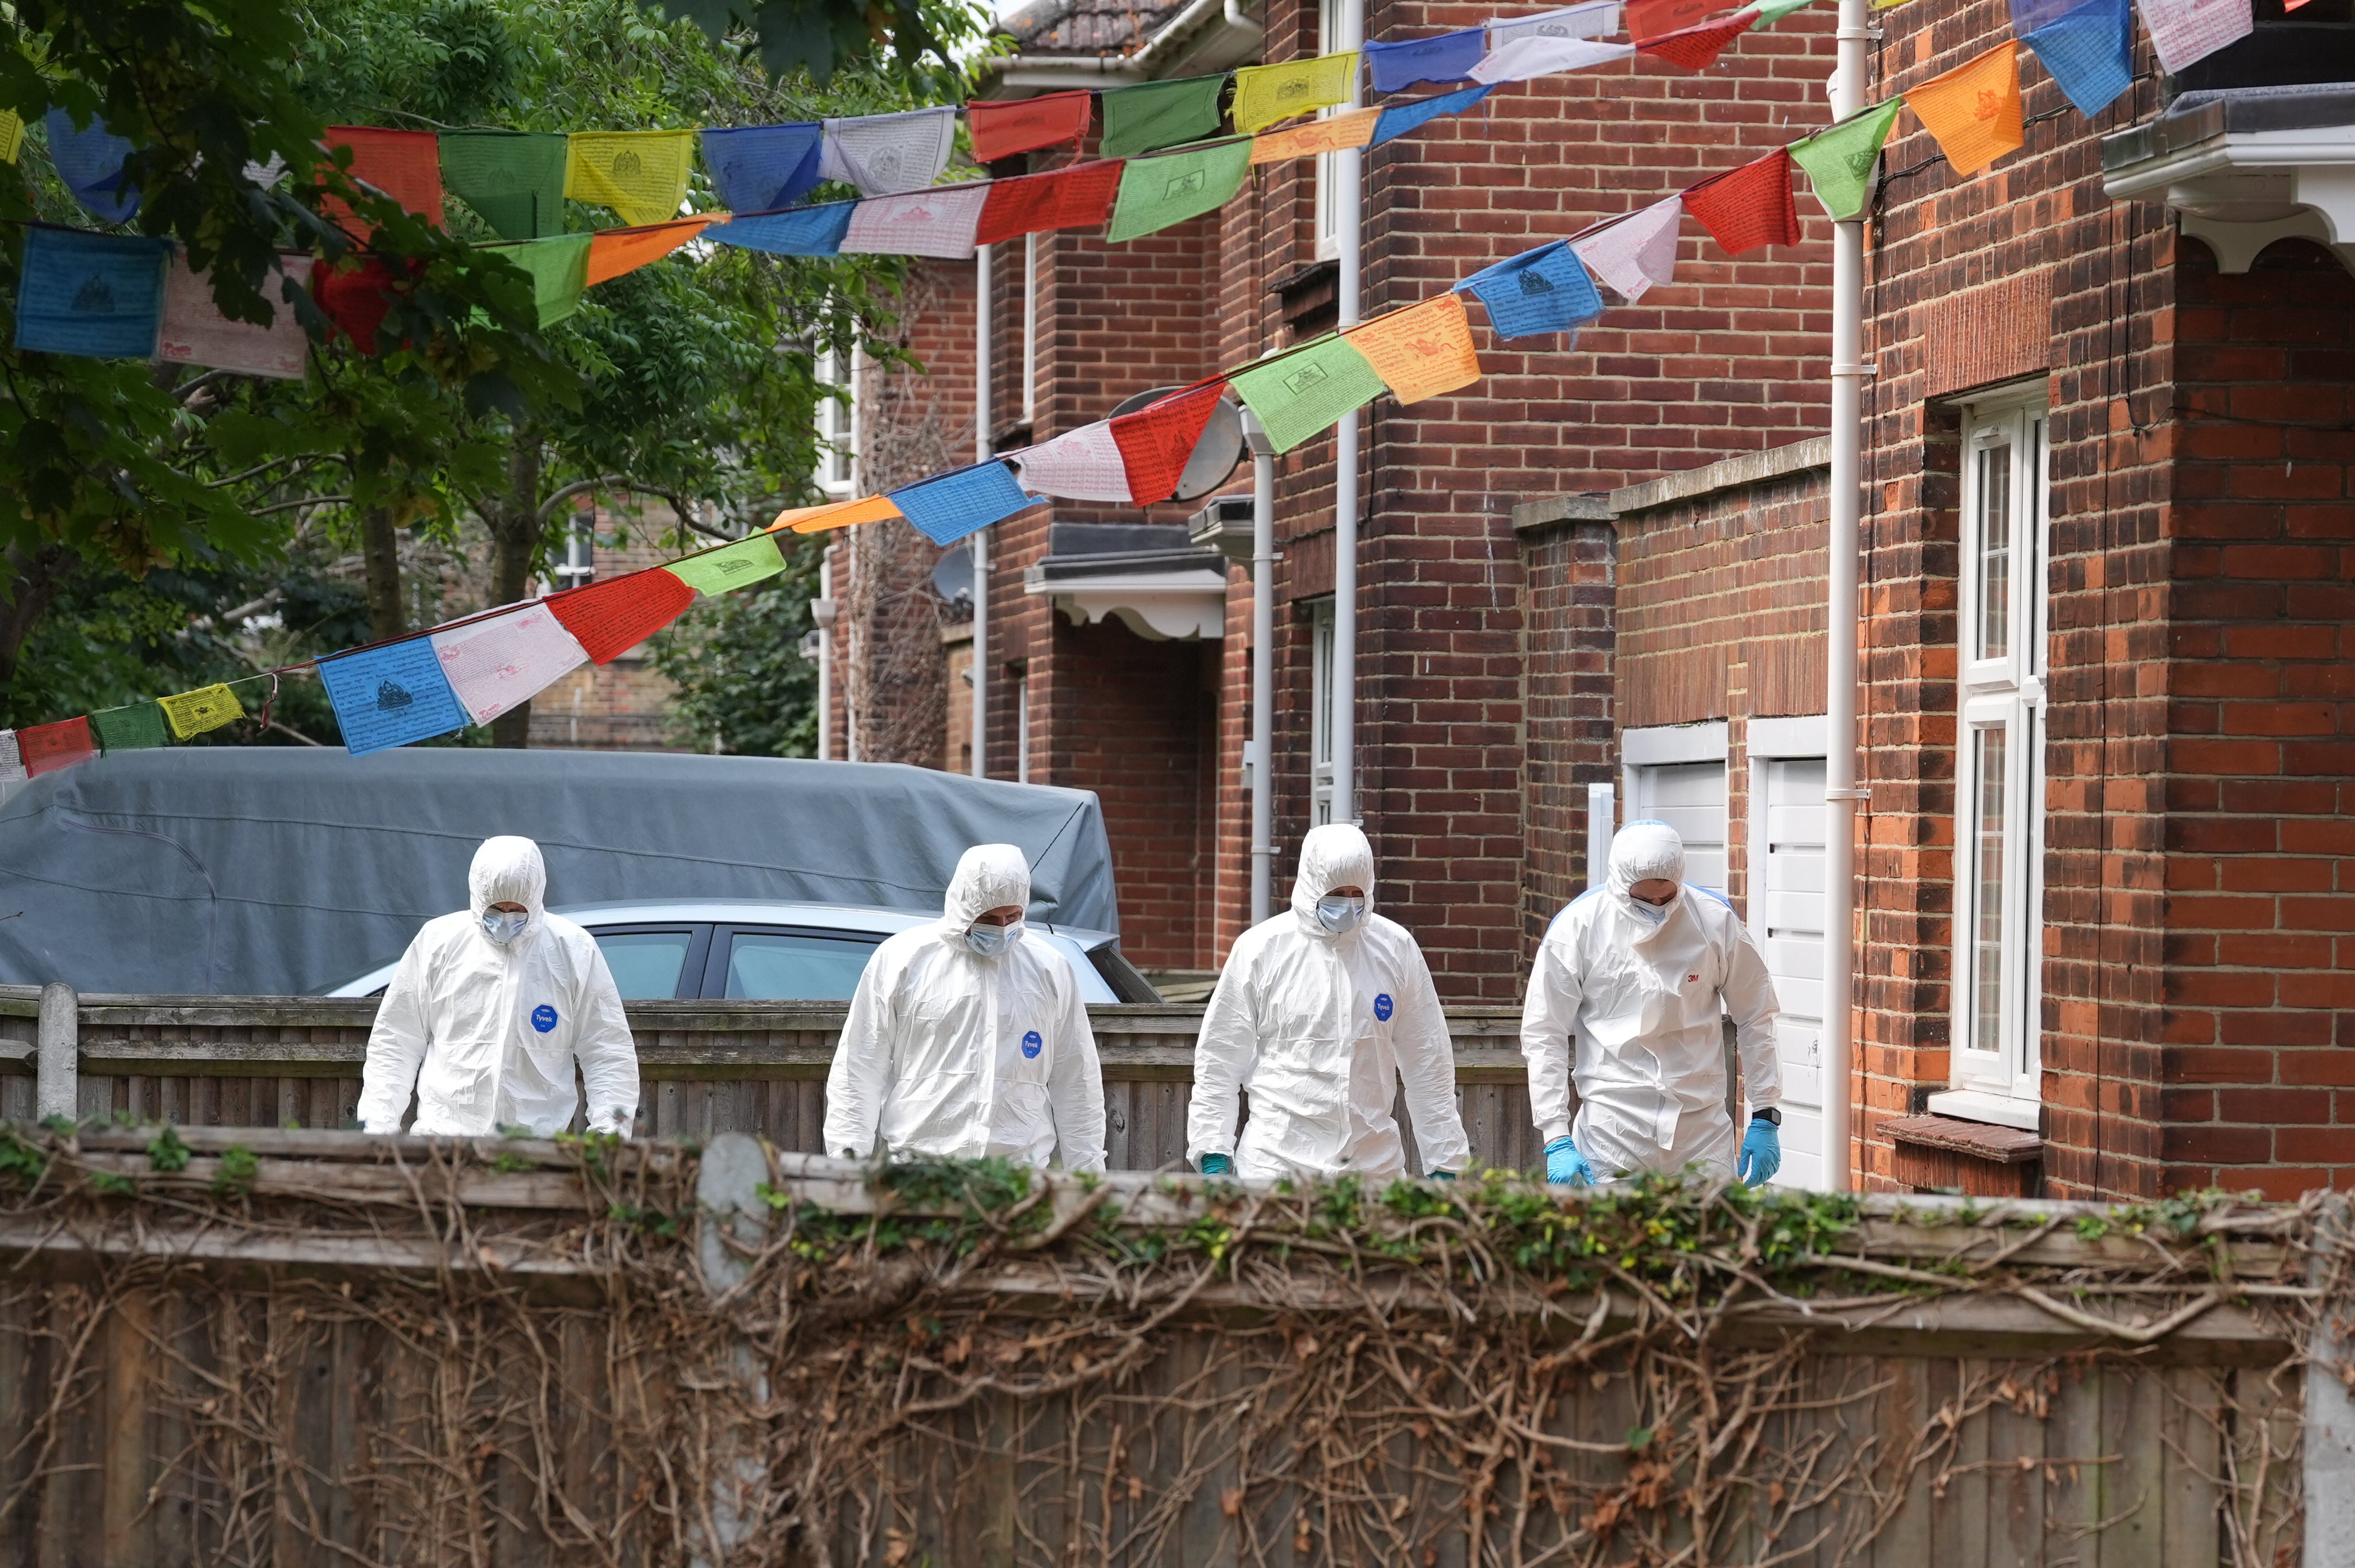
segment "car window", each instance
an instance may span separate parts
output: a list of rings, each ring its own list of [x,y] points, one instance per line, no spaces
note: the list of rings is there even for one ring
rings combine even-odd
[[[623,1001],[676,998],[679,979],[694,938],[691,927],[674,930],[599,932],[594,935]]]
[[[727,962],[725,997],[733,1000],[845,1001],[851,999],[858,980],[879,942],[880,938],[823,936],[783,931],[739,930],[730,935]]]

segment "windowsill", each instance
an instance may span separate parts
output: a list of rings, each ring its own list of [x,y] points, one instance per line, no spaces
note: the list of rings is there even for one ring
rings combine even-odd
[[[2008,1127],[2041,1135],[2042,1108],[2038,1102],[1978,1090],[1956,1089],[1930,1094],[1923,1108],[1932,1115]]]

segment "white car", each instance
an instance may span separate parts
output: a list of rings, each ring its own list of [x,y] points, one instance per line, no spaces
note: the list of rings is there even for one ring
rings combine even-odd
[[[554,910],[585,927],[600,944],[623,998],[847,1001],[876,947],[887,937],[938,918],[912,911],[792,902],[707,900],[594,904]],[[1120,953],[1116,936],[1033,922],[1026,927],[1026,939],[1045,941],[1070,960],[1087,1003],[1156,1002],[1161,998]],[[324,993],[334,997],[369,997],[382,993],[399,966],[396,960]]]

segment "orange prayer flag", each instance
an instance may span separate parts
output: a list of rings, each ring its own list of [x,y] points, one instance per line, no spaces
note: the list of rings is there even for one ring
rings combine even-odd
[[[1251,159],[1252,166],[1299,157],[1364,146],[1369,143],[1382,110],[1370,107],[1253,138]]]
[[[805,535],[902,515],[898,507],[886,497],[878,495],[847,502],[837,502],[808,507],[788,509],[780,513],[769,527],[771,531],[785,527]]]
[[[439,139],[435,132],[346,126],[329,127],[323,145],[330,154],[342,147],[351,152],[348,178],[372,186],[436,228],[444,222]],[[322,214],[357,238],[362,237],[350,206],[339,197],[326,196],[322,203]]]
[[[609,228],[593,233],[587,267],[586,284],[594,285],[643,267],[679,248],[716,218],[709,215],[691,218],[640,227]]]
[[[1449,291],[1411,308],[1346,332],[1343,339],[1369,362],[1401,404],[1410,404],[1468,386],[1481,375],[1462,297]]]
[[[2017,41],[2008,39],[1969,62],[1904,92],[1903,96],[1958,174],[1974,175],[2025,143]]]

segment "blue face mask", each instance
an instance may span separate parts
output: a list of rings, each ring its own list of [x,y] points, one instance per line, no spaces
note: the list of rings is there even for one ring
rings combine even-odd
[[[513,912],[495,910],[486,910],[480,918],[484,929],[491,940],[503,946],[510,943],[522,934],[529,922],[527,912]]]
[[[1328,895],[1319,900],[1316,906],[1316,917],[1319,925],[1327,932],[1336,935],[1344,934],[1358,927],[1363,921],[1367,913],[1367,901],[1362,897]]]
[[[977,922],[966,928],[964,939],[970,950],[982,957],[995,957],[1006,951],[1014,940],[1021,924],[1018,920],[1001,926]]]

